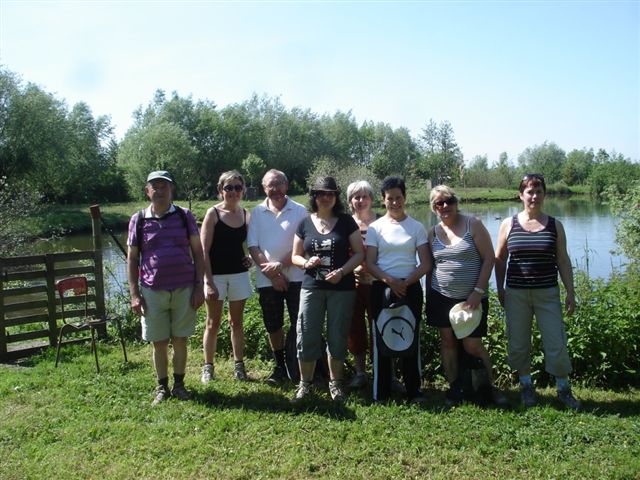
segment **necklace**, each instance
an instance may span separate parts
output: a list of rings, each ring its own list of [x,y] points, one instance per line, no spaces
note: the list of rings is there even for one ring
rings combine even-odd
[[[328,233],[331,229],[332,228],[332,224],[331,219],[328,221],[316,215],[316,219],[318,220],[320,228],[320,233],[324,234]]]

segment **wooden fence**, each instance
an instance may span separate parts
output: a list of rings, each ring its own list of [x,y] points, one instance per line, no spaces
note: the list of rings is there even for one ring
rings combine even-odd
[[[94,250],[18,257],[0,257],[0,362],[26,357],[48,346],[56,346],[61,316],[59,301],[56,294],[55,283],[60,278],[76,275],[85,275],[89,279],[90,293],[89,297],[90,307],[89,314],[102,317],[105,313],[102,250],[99,210],[95,219],[92,211]],[[67,318],[80,317],[84,312],[84,304],[82,299],[76,299],[76,303],[82,302],[81,308],[65,312]]]

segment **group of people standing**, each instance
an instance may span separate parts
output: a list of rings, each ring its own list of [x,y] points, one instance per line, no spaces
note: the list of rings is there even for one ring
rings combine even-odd
[[[373,367],[372,393],[374,401],[387,401],[393,392],[403,391],[410,403],[423,403],[419,345],[397,360],[380,349],[374,322],[382,310],[394,302],[406,305],[415,320],[413,335],[418,339],[422,319],[440,331],[443,370],[450,386],[446,403],[455,404],[464,400],[464,388],[461,371],[475,364],[485,371],[493,402],[506,407],[507,399],[493,386],[492,363],[481,339],[487,334],[488,284],[494,265],[499,298],[506,311],[509,365],[519,372],[522,402],[527,408],[537,403],[530,372],[532,319],[535,315],[544,343],[546,370],[556,377],[559,401],[575,410],[581,405],[572,395],[567,376],[571,372],[558,285],[558,271],[567,292],[567,314],[575,308],[572,273],[562,224],[542,211],[546,186],[542,175],[525,175],[519,187],[524,210],[502,223],[495,253],[489,233],[479,219],[460,213],[455,192],[444,184],[436,187],[430,192],[430,205],[440,222],[429,231],[405,212],[406,188],[402,177],[385,177],[380,189],[385,212],[381,216],[372,211],[375,194],[368,181],[355,181],[347,189],[348,214],[334,177],[319,177],[309,189],[310,211],[287,196],[288,180],[283,171],[269,170],[261,180],[267,198],[250,212],[240,206],[245,190],[244,178],[236,171],[222,173],[217,188],[221,202],[207,210],[199,235],[192,213],[173,204],[174,181],[166,170],[150,173],[145,189],[151,206],[133,215],[129,225],[128,268],[132,310],[142,316],[142,337],[153,344],[153,360],[158,380],[154,405],[172,396],[182,400],[190,398],[184,386],[187,338],[195,332],[196,310],[205,302],[208,315],[203,340],[204,362],[201,379],[205,385],[214,378],[214,358],[225,299],[228,305],[236,379],[245,381],[243,309],[252,291],[248,269],[256,264],[256,287],[275,366],[267,382],[275,385],[291,379],[298,383],[292,402],[299,402],[312,393],[317,366],[326,355],[331,399],[340,403],[346,399],[347,389],[368,386],[367,350]],[[462,335],[452,327],[451,313],[454,306],[479,315],[477,326]],[[349,351],[354,357],[355,375],[346,386],[344,364]],[[168,343],[173,345],[173,389],[168,388]],[[297,366],[287,362],[286,345],[292,341],[295,335]],[[291,322],[285,336],[285,305]],[[250,256],[242,248],[245,240]]]

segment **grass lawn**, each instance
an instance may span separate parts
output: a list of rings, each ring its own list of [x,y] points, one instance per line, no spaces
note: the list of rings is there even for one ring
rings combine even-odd
[[[88,345],[64,348],[60,367],[55,370],[53,349],[18,365],[0,365],[0,479],[48,478],[233,478],[244,479],[357,478],[376,479],[401,478],[441,478],[464,479],[495,478],[610,478],[625,479],[640,478],[640,391],[620,392],[575,388],[577,396],[583,400],[584,412],[576,413],[560,409],[551,390],[541,390],[542,405],[526,411],[517,406],[517,391],[507,392],[515,408],[509,411],[465,405],[448,411],[443,409],[444,391],[427,386],[428,403],[422,407],[406,406],[401,402],[384,405],[371,405],[369,394],[352,394],[344,406],[333,405],[324,391],[302,407],[288,403],[294,387],[271,388],[260,380],[269,374],[269,364],[247,360],[248,372],[257,380],[243,384],[231,379],[232,361],[218,361],[214,383],[204,388],[199,382],[200,355],[196,346],[191,348],[186,382],[195,395],[191,402],[171,400],[155,408],[150,407],[154,385],[149,346],[129,346],[130,363],[123,364],[118,346],[101,344],[100,353],[102,373],[97,376]]]

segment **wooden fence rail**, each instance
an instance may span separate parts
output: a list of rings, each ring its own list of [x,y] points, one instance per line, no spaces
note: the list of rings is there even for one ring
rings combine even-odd
[[[0,361],[14,360],[28,356],[44,348],[56,345],[62,317],[55,287],[56,281],[64,277],[83,275],[89,279],[89,286],[93,291],[88,298],[90,307],[87,314],[101,317],[105,315],[104,289],[101,232],[98,208],[96,217],[92,208],[92,215],[94,250],[15,257],[0,257]],[[84,306],[78,309],[69,311],[65,310],[65,317],[73,319],[84,315]],[[69,303],[76,303],[72,299]]]

